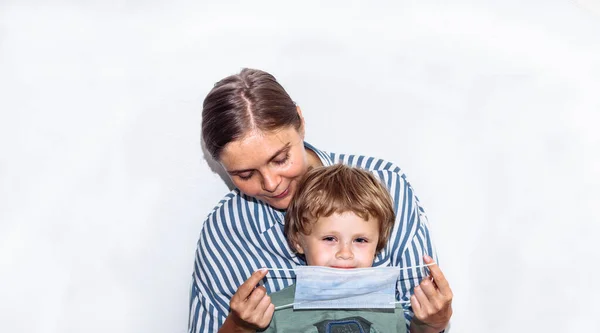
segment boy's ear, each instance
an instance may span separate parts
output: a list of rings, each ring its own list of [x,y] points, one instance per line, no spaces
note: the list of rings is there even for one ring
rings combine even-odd
[[[295,248],[297,253],[301,254],[305,254],[304,253],[303,247],[299,244],[300,243],[296,241],[295,244]]]

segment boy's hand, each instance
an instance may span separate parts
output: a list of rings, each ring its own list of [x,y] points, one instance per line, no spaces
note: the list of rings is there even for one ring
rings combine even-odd
[[[228,326],[233,330],[226,330],[232,332],[255,332],[255,330],[266,328],[269,324],[273,315],[275,307],[267,293],[265,288],[257,285],[261,279],[265,277],[268,272],[266,269],[254,272],[238,289],[230,301],[230,312],[226,321],[232,320],[236,327],[229,325],[223,325]]]
[[[411,332],[440,332],[446,328],[452,314],[452,308],[451,306],[453,294],[448,283],[438,265],[428,266],[432,275],[421,281],[420,285],[414,288],[414,293],[411,297],[411,304],[413,309],[414,315],[413,323],[411,325]],[[427,265],[433,263],[433,259],[427,255],[423,257]]]

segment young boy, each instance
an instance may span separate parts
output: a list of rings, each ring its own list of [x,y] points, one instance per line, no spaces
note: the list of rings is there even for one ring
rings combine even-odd
[[[310,170],[299,184],[294,198],[288,209],[285,219],[285,233],[290,248],[305,258],[307,265],[347,269],[371,267],[377,253],[384,248],[394,224],[394,214],[392,200],[387,190],[370,172],[340,164]],[[406,332],[406,325],[402,309],[399,305],[394,309],[339,309],[295,310],[291,307],[283,307],[275,311],[271,323],[265,332]],[[276,308],[294,303],[295,284],[271,295],[271,300]]]

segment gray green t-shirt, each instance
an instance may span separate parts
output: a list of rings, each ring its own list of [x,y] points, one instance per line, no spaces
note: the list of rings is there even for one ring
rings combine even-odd
[[[406,333],[406,323],[401,305],[397,305],[395,309],[359,309],[337,310],[326,309],[310,310],[294,310],[293,307],[287,307],[275,311],[273,318],[269,326],[264,332],[282,332],[323,333],[327,332],[334,333],[386,333],[393,332]],[[289,287],[281,290],[270,295],[272,302],[276,307],[293,303],[295,292],[295,283]]]

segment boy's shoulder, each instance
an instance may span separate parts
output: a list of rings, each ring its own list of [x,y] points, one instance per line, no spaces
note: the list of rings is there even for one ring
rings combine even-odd
[[[281,306],[286,305],[292,304],[294,300],[295,290],[295,284],[290,285],[290,286],[273,293],[269,295],[271,298],[272,303],[277,307]]]

